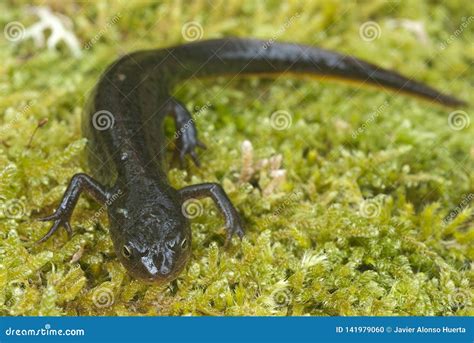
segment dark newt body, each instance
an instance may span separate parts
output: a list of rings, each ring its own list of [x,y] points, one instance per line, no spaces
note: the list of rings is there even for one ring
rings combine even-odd
[[[178,134],[178,149],[182,160],[189,153],[197,165],[196,146],[205,147],[198,140],[195,126],[190,114],[182,104],[170,95],[176,83],[195,77],[208,77],[226,75],[262,75],[286,73],[341,78],[371,84],[417,95],[447,106],[463,105],[463,102],[403,76],[349,56],[303,45],[275,43],[268,47],[263,41],[233,38],[198,42],[160,50],[137,52],[123,57],[108,68],[99,81],[83,118],[83,131],[89,140],[88,147],[91,166],[95,179],[80,173],[73,177],[60,205],[54,214],[41,220],[54,220],[52,228],[40,241],[46,240],[62,225],[71,235],[70,218],[81,191],[86,191],[102,204],[107,203],[111,237],[118,257],[132,276],[149,282],[165,282],[176,278],[190,257],[191,236],[190,227],[182,208],[186,199],[210,196],[225,216],[228,240],[235,234],[242,238],[244,232],[238,213],[219,184],[212,183],[189,186],[177,191],[169,185],[163,166],[165,139],[162,126],[165,116],[171,114],[174,118]]]

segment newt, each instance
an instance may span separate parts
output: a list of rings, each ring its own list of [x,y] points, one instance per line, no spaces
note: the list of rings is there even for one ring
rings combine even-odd
[[[176,279],[190,258],[192,238],[189,220],[182,211],[183,204],[187,199],[211,197],[225,218],[226,243],[235,235],[242,238],[244,234],[243,222],[221,185],[217,183],[204,183],[176,189],[169,185],[164,165],[165,155],[165,137],[162,125],[166,116],[171,115],[176,126],[177,151],[182,162],[188,154],[199,167],[197,148],[206,148],[198,138],[196,127],[191,115],[182,102],[172,96],[173,89],[178,83],[193,78],[254,75],[267,76],[289,75],[334,78],[365,83],[421,97],[446,106],[461,106],[464,102],[421,83],[354,57],[318,48],[290,43],[273,43],[269,45],[263,41],[252,39],[226,38],[195,42],[157,50],[138,51],[121,57],[103,73],[91,95],[82,119],[83,134],[87,139],[88,162],[93,176],[82,173],[73,176],[58,207],[53,214],[38,220],[53,222],[49,230],[38,242],[44,242],[62,226],[71,237],[72,233],[70,221],[74,208],[81,194],[86,193],[102,204],[106,204],[110,234],[117,257],[132,277],[150,283],[164,283]]]

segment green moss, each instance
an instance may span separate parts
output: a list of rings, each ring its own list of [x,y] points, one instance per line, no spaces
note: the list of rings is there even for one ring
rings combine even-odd
[[[49,226],[32,219],[51,212],[57,205],[70,177],[76,172],[89,170],[83,158],[85,143],[80,131],[80,114],[88,94],[104,68],[121,53],[142,48],[162,47],[184,41],[181,31],[185,22],[197,21],[203,26],[203,39],[231,35],[296,41],[346,52],[405,73],[469,101],[472,93],[473,22],[451,39],[466,18],[465,2],[452,0],[443,5],[427,1],[354,3],[345,1],[292,3],[227,1],[221,2],[195,1],[191,4],[139,2],[80,4],[51,2],[51,6],[74,19],[76,33],[84,44],[100,34],[81,60],[74,60],[66,48],[56,52],[35,48],[31,40],[16,45],[1,38],[0,108],[2,115],[0,130],[0,192],[2,203],[0,222],[0,315],[472,315],[473,243],[472,199],[474,191],[474,124],[455,132],[448,124],[449,109],[435,107],[421,101],[380,91],[360,89],[346,85],[282,79],[270,82],[262,80],[219,80],[185,83],[175,93],[190,109],[210,104],[195,121],[209,149],[200,155],[204,168],[185,171],[172,168],[168,176],[175,187],[206,181],[221,182],[245,219],[247,234],[242,243],[235,241],[228,250],[223,249],[224,225],[211,201],[202,201],[203,213],[193,221],[193,257],[178,281],[166,286],[150,286],[131,279],[114,256],[105,216],[92,222],[99,205],[86,198],[80,200],[73,216],[74,237],[69,241],[63,231],[42,245],[31,244],[45,233]],[[242,162],[240,144],[245,140],[252,141],[255,162],[281,153],[287,180],[265,197],[260,190],[270,183],[268,171],[262,170],[248,183],[238,183]],[[429,39],[424,46],[414,34],[403,28],[392,28],[389,19],[406,18],[423,22]],[[15,20],[29,26],[36,18],[24,15],[24,6],[8,7],[1,5],[0,20],[3,26]],[[289,112],[293,123],[287,130],[277,131],[270,124],[270,115],[279,109]],[[366,43],[359,35],[359,27],[370,19],[381,27],[380,38]],[[38,129],[29,148],[28,142],[39,121],[47,117],[49,123]],[[107,25],[114,16],[120,17],[114,25]],[[472,118],[473,106],[463,109]],[[286,30],[278,31],[293,16]]]

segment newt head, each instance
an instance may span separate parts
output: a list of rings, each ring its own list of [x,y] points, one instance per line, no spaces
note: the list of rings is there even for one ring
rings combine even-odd
[[[120,261],[132,277],[146,282],[162,284],[171,281],[177,277],[187,263],[191,254],[191,233],[189,223],[181,211],[181,205],[179,199],[170,188],[164,188],[170,192],[163,193],[163,187],[135,185],[129,188],[134,190],[119,199],[108,206],[108,212],[110,224],[110,231],[116,254]]]

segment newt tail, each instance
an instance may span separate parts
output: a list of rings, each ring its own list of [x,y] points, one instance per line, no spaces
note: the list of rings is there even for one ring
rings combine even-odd
[[[319,48],[291,43],[272,43],[251,39],[229,38],[195,42],[161,50],[166,54],[168,59],[174,60],[175,68],[170,68],[163,56],[157,56],[156,51],[140,52],[131,55],[132,60],[139,55],[143,56],[143,61],[150,59],[156,63],[157,69],[167,74],[172,73],[171,81],[179,82],[192,77],[233,76],[241,76],[254,75],[271,76],[285,74],[306,77],[337,79],[367,84],[417,96],[447,106],[462,106],[467,104],[463,101],[438,91],[431,87],[392,71],[354,57]]]

